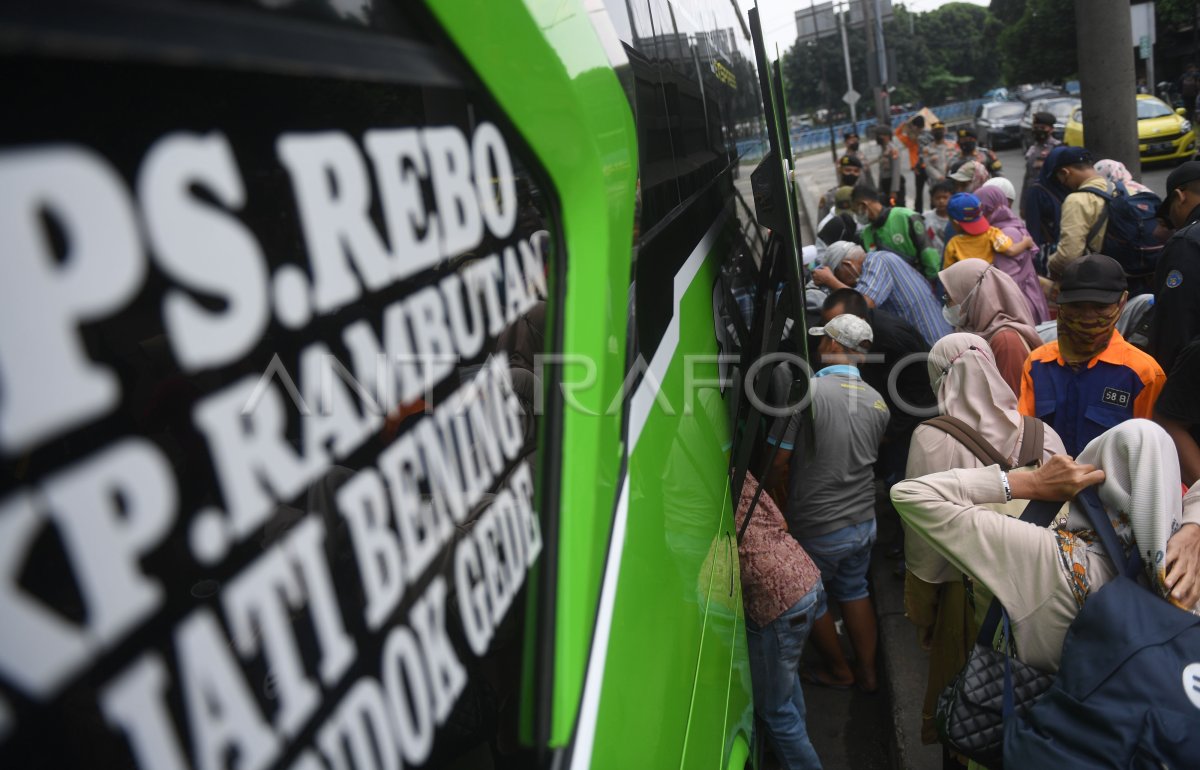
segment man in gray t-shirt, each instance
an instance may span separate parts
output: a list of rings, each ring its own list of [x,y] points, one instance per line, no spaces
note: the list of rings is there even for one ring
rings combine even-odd
[[[819,350],[824,367],[813,374],[810,390],[812,397],[812,451],[802,446],[804,412],[796,413],[781,432],[774,432],[768,441],[779,444],[769,483],[774,490],[787,489],[781,505],[790,530],[820,569],[830,599],[839,602],[860,670],[852,672],[841,651],[831,615],[820,615],[813,628],[813,639],[824,656],[828,670],[811,674],[814,684],[843,685],[855,682],[867,692],[877,689],[875,667],[876,627],[866,577],[875,536],[873,468],[890,415],[882,396],[863,380],[856,365],[863,361],[873,339],[870,325],[859,317],[843,313],[809,333],[820,338]]]

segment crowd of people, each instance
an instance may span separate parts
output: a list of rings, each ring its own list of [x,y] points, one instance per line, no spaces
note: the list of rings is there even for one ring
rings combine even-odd
[[[1015,658],[1047,673],[1060,670],[1064,637],[1087,600],[1123,571],[1127,554],[1109,555],[1080,502],[1089,487],[1114,523],[1122,548],[1143,555],[1142,584],[1182,611],[1200,615],[1200,371],[1200,160],[1173,169],[1163,191],[1146,189],[1118,161],[1094,159],[1085,148],[1061,146],[1052,136],[1053,115],[1037,113],[1020,190],[1003,177],[1000,161],[967,129],[948,139],[945,125],[920,117],[874,135],[881,150],[869,161],[853,131],[837,164],[838,184],[821,198],[816,253],[805,288],[810,316],[811,409],[777,421],[762,454],[772,459],[747,479],[737,515],[755,523],[740,545],[756,709],[782,767],[821,767],[806,730],[802,683],[872,692],[879,687],[875,614],[867,577],[876,537],[876,511],[889,504],[902,523],[906,613],[929,657],[926,693],[892,695],[923,700],[921,740],[943,744],[943,767],[965,767],[968,761],[934,729],[937,698],[963,668],[993,597],[1008,615]],[[1065,503],[1048,527],[1019,520],[1028,500],[1056,500]],[[892,137],[906,149],[915,184],[914,206],[907,208],[902,156]],[[810,637],[822,663],[800,670],[800,652]],[[841,617],[852,655],[845,655],[833,617]],[[792,374],[784,372],[773,390],[786,394]]]

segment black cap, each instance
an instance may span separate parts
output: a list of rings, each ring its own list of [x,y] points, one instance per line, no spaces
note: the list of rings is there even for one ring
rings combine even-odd
[[[963,128],[958,130],[957,134],[959,138],[977,138],[976,132],[972,129],[968,128]]]
[[[1200,161],[1193,160],[1180,165],[1171,172],[1167,178],[1166,185],[1166,193],[1157,212],[1158,219],[1168,219],[1169,212],[1172,199],[1172,193],[1177,189],[1189,183],[1200,179]]]
[[[831,218],[820,230],[817,235],[823,243],[830,244],[844,240],[853,240],[857,230],[856,223],[852,216],[840,213]]]
[[[839,166],[851,166],[859,168],[863,168],[863,165],[860,159],[854,156],[848,155],[844,155],[839,158]]]
[[[1055,116],[1051,113],[1042,111],[1038,111],[1032,117],[1032,123],[1046,125],[1053,127],[1056,123]]]
[[[1061,145],[1053,149],[1046,159],[1043,169],[1044,173],[1052,176],[1057,170],[1069,166],[1081,164],[1091,164],[1095,161],[1087,148]]]
[[[1063,272],[1060,284],[1061,289],[1057,301],[1060,305],[1078,302],[1094,302],[1104,304],[1116,304],[1127,289],[1127,283],[1124,271],[1119,263],[1111,257],[1100,254],[1090,254],[1082,257],[1069,264]]]

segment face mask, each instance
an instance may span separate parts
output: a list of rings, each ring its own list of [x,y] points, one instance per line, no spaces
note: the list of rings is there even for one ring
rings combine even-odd
[[[1038,130],[1033,132],[1034,139],[1039,142],[1043,142],[1049,137],[1050,133],[1049,131],[1042,130]]]
[[[1057,321],[1059,349],[1064,361],[1070,364],[1081,364],[1091,360],[1107,347],[1120,314],[1120,303],[1109,306],[1101,311],[1084,310],[1068,304],[1060,306]]]
[[[854,217],[857,223],[864,226],[870,224],[870,219],[869,215],[863,212],[854,212]]]
[[[944,140],[945,134],[945,130],[934,130],[932,133],[933,138],[937,141],[941,141]]]
[[[959,143],[963,154],[968,155],[972,154],[976,150],[977,144],[974,142],[969,142],[965,141]]]
[[[943,305],[942,310],[943,317],[952,327],[965,328],[968,322],[967,309],[971,304],[975,295],[987,274],[986,270],[963,299],[962,301],[953,306]]]
[[[847,142],[847,150],[853,152],[858,150],[860,145],[859,141]]]
[[[859,182],[859,175],[849,175],[845,174],[840,177],[840,182],[842,186],[848,186],[853,187]]]
[[[963,323],[961,306],[957,305],[953,306],[942,306],[942,313],[947,323],[956,328],[961,327]]]

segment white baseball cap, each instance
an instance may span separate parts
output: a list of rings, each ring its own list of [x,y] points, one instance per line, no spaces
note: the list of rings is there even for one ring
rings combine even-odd
[[[827,336],[846,348],[857,352],[864,353],[868,352],[863,343],[873,343],[873,332],[867,321],[853,314],[842,314],[833,318],[823,326],[809,328],[810,336]]]

